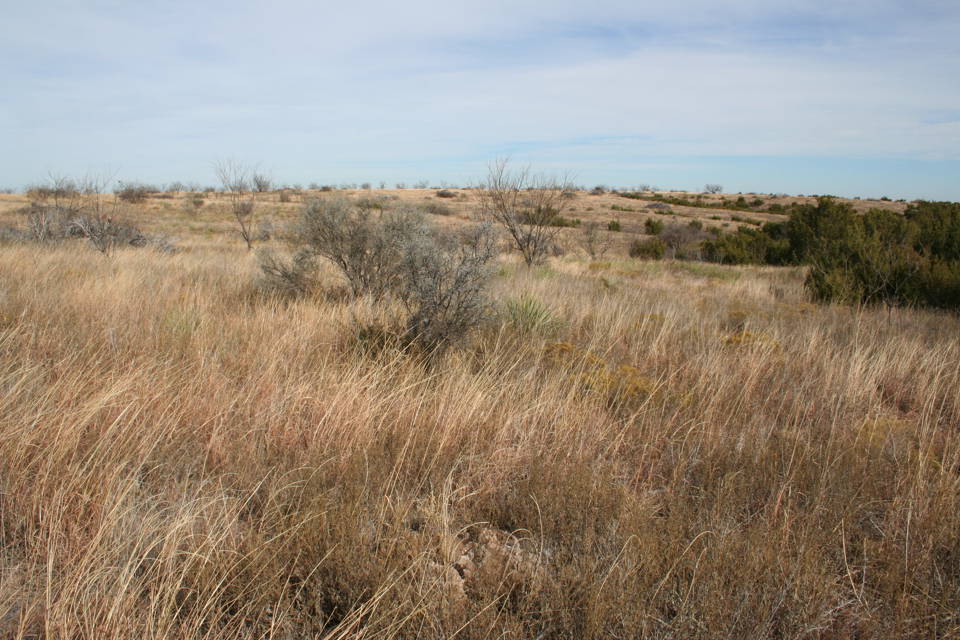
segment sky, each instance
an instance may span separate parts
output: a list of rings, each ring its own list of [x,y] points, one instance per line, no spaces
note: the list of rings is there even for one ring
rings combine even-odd
[[[960,3],[955,0],[675,0],[669,3],[640,0],[539,0],[365,2],[140,0],[44,1],[9,3],[0,22],[0,187],[20,187],[52,176],[106,175],[126,181],[215,183],[213,164],[227,158],[261,169],[281,184],[416,183],[463,185],[481,182],[491,161],[502,157],[538,172],[572,174],[578,184],[699,190],[707,183],[723,184],[725,191],[960,200]]]

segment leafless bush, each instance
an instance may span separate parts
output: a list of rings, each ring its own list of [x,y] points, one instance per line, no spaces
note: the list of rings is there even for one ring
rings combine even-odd
[[[485,317],[489,309],[486,290],[491,273],[490,265],[496,254],[496,238],[490,224],[484,224],[473,227],[457,236],[433,231],[412,237],[404,252],[398,289],[398,295],[410,314],[407,321],[406,337],[436,355],[442,352],[445,348],[458,342]]]
[[[262,193],[270,191],[272,186],[272,180],[268,175],[261,173],[253,173],[251,180],[253,187],[257,192]]]
[[[147,185],[139,183],[134,183],[120,182],[115,192],[118,199],[125,202],[133,204],[138,204],[145,201],[150,193],[152,188]]]
[[[313,252],[308,249],[302,249],[298,251],[289,259],[285,259],[269,248],[258,251],[259,264],[261,271],[261,278],[260,285],[261,289],[287,297],[300,297],[309,292],[315,283],[316,262]]]
[[[262,177],[255,173],[250,169],[237,161],[229,160],[221,160],[214,165],[214,170],[223,188],[229,199],[231,211],[239,227],[239,232],[249,251],[252,247],[254,241],[255,205],[255,192],[251,189],[255,187],[257,179]]]
[[[395,196],[378,195],[380,196],[372,196],[360,197],[355,200],[355,206],[362,209],[371,209],[382,210],[389,206],[390,202],[398,198]]]
[[[531,175],[528,168],[513,172],[509,170],[506,160],[498,160],[490,166],[486,182],[478,188],[481,215],[501,225],[508,233],[528,266],[542,262],[547,257],[560,228],[555,223],[570,200],[566,193],[573,190],[570,180]]]
[[[39,203],[45,203],[52,200],[54,207],[73,207],[81,194],[81,190],[75,181],[65,176],[51,173],[47,184],[33,185],[27,187],[26,194],[31,201]]]
[[[259,221],[257,225],[256,238],[257,241],[264,242],[268,241],[273,237],[274,231],[274,227],[273,223],[268,217]]]
[[[164,253],[176,252],[176,247],[168,237],[160,235],[155,236],[144,234],[139,228],[116,217],[120,210],[114,205],[107,210],[98,199],[88,199],[78,208],[35,203],[21,210],[26,219],[26,227],[22,229],[11,227],[4,229],[0,235],[5,242],[55,243],[75,239],[86,239],[98,251],[108,256],[116,249],[122,247],[150,247]]]
[[[723,189],[722,185],[718,184],[706,184],[703,189],[704,193],[710,194],[714,194],[721,193]]]
[[[413,237],[423,232],[423,217],[415,209],[403,208],[380,210],[361,206],[341,198],[311,200],[306,204],[300,220],[293,232],[297,240],[316,254],[327,259],[337,267],[346,279],[354,295],[370,295],[375,299],[381,298],[396,285],[405,247]]]
[[[348,282],[354,296],[368,295],[375,301],[391,294],[401,301],[408,313],[404,335],[405,343],[416,344],[435,356],[463,338],[483,317],[488,307],[484,293],[490,274],[489,265],[496,254],[496,238],[489,224],[480,225],[460,234],[444,233],[431,228],[417,209],[402,206],[379,209],[364,207],[345,199],[325,199],[308,202],[300,221],[293,229],[292,240],[303,247],[289,262],[266,252],[260,260],[265,279],[274,290],[291,295],[302,295],[312,286],[316,257],[322,257],[334,264]]]
[[[608,236],[604,234],[599,223],[591,221],[584,224],[581,228],[581,232],[578,240],[580,245],[592,259],[602,258],[609,249],[610,245],[610,240]]]
[[[422,205],[423,210],[427,213],[435,215],[446,216],[452,215],[454,213],[453,209],[444,203],[440,202],[427,202]]]
[[[78,230],[81,235],[90,241],[94,248],[105,255],[110,255],[116,247],[123,246],[142,247],[147,246],[149,239],[135,226],[113,220],[112,216],[100,215],[80,215],[72,221],[73,227]]]
[[[702,256],[700,246],[703,240],[710,236],[702,230],[690,225],[669,224],[659,233],[658,237],[665,247],[666,257],[682,259],[698,259]]]
[[[80,234],[71,223],[77,214],[77,210],[55,205],[44,205],[35,203],[26,209],[27,224],[26,237],[33,241],[43,243],[59,241],[72,236],[76,237]]]

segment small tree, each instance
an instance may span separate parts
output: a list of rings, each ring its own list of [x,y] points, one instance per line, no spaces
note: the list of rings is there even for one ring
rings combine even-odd
[[[579,238],[579,244],[587,253],[591,259],[595,259],[602,258],[609,249],[610,243],[609,237],[605,235],[602,231],[599,223],[592,221],[582,226]]]
[[[562,179],[532,175],[527,168],[514,172],[509,170],[507,161],[500,159],[490,165],[486,183],[477,188],[481,215],[504,227],[528,266],[544,262],[561,227],[554,224],[561,216],[562,211],[572,198],[575,189],[568,177]]]
[[[237,161],[231,160],[221,160],[214,165],[214,169],[224,191],[228,196],[232,213],[239,226],[240,235],[246,243],[248,250],[252,249],[254,237],[255,194],[252,190],[256,176],[252,170]]]
[[[251,179],[254,189],[259,193],[269,192],[272,187],[272,180],[267,174],[257,172],[253,174]]]
[[[704,193],[711,194],[716,194],[721,193],[723,189],[722,185],[718,184],[706,184],[703,189]]]

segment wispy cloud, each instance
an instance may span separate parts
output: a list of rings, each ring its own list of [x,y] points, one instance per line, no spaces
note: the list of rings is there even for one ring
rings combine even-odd
[[[496,0],[471,7],[434,1],[323,6],[310,2],[173,2],[160,5],[114,2],[19,4],[8,9],[0,26],[0,64],[7,86],[0,108],[0,133],[9,151],[0,162],[0,182],[21,183],[43,176],[48,169],[77,173],[101,164],[119,165],[124,176],[155,180],[209,178],[209,161],[228,154],[264,163],[289,181],[463,179],[479,176],[490,157],[502,153],[578,172],[585,180],[613,182],[646,171],[676,186],[696,187],[705,171],[757,189],[756,174],[735,173],[758,156],[787,170],[803,158],[853,169],[882,161],[900,162],[900,182],[891,186],[886,172],[875,184],[905,195],[960,198],[954,172],[960,160],[960,47],[953,33],[960,24],[960,7],[955,2],[823,1],[776,2],[683,0],[669,5],[644,2],[511,2]],[[780,188],[795,191],[817,191],[810,174]]]

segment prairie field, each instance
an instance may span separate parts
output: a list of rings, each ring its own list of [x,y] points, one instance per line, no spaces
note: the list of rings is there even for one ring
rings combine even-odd
[[[438,360],[417,357],[381,331],[403,312],[397,304],[347,296],[335,270],[323,268],[321,286],[296,300],[263,290],[256,251],[248,251],[215,196],[191,214],[176,197],[124,210],[146,230],[174,237],[177,253],[125,247],[103,256],[81,240],[0,245],[0,638],[844,638],[960,638],[960,318],[949,313],[898,307],[813,304],[804,287],[804,268],[631,260],[622,249],[650,215],[625,198],[579,194],[570,216],[624,225],[605,257],[590,260],[563,231],[565,253],[531,268],[506,251],[498,258],[486,321]],[[440,227],[470,224],[474,203],[462,191],[435,220]],[[673,214],[716,226],[730,220],[730,211],[674,208]],[[302,206],[273,195],[262,211],[280,226]],[[15,220],[24,197],[2,196],[0,222]],[[409,190],[386,195],[403,200],[424,196]]]

